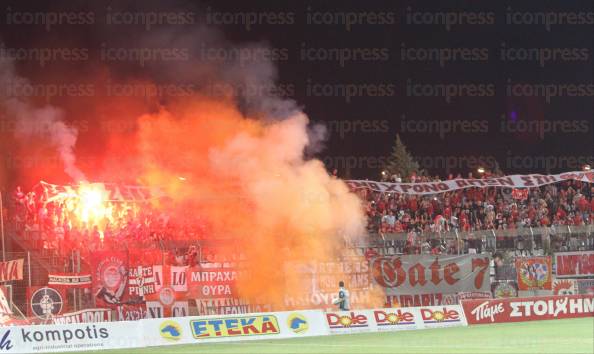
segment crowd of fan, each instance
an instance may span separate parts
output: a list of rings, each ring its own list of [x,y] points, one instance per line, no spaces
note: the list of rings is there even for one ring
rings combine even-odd
[[[516,199],[509,188],[470,188],[434,195],[422,196],[391,193],[379,193],[366,190],[356,191],[365,203],[369,232],[378,234],[399,233],[408,234],[409,252],[414,243],[411,238],[417,237],[417,247],[428,248],[433,252],[452,251],[458,252],[460,245],[455,246],[428,242],[424,244],[418,236],[453,231],[468,232],[480,230],[499,230],[557,225],[585,225],[594,223],[594,185],[575,181],[564,182],[529,189],[528,194]],[[41,193],[30,192],[24,193],[18,186],[12,196],[11,220],[15,226],[15,232],[34,249],[52,250],[66,257],[71,250],[80,250],[83,254],[98,250],[131,248],[142,249],[158,248],[171,250],[171,264],[194,263],[198,254],[196,248],[176,248],[170,246],[177,240],[201,240],[208,236],[208,228],[206,222],[195,215],[187,215],[176,219],[145,204],[119,202],[109,203],[106,213],[100,220],[95,219],[91,222],[82,222],[76,212],[76,198],[50,200]],[[433,177],[414,177],[406,181],[416,182],[433,181]],[[210,254],[201,248],[202,258],[214,257],[214,253]],[[402,180],[398,176],[394,181]]]
[[[417,233],[459,231],[496,230],[514,229],[528,227],[543,227],[555,225],[586,225],[594,223],[594,185],[578,181],[566,181],[561,183],[551,184],[536,188],[529,188],[528,194],[516,199],[510,188],[468,188],[436,195],[423,196],[419,195],[388,193],[383,194],[364,190],[358,192],[365,202],[369,231],[380,233],[407,233],[413,231]],[[425,177],[418,178],[417,182],[433,180]]]
[[[12,195],[10,220],[18,237],[31,248],[41,250],[52,250],[63,256],[67,256],[73,250],[79,250],[85,255],[93,251],[115,249],[146,249],[163,248],[168,244],[187,239],[199,240],[204,238],[207,233],[207,224],[196,215],[187,215],[175,219],[165,213],[157,211],[148,204],[117,202],[108,202],[102,216],[85,222],[76,213],[77,207],[75,198],[69,198],[50,200],[43,193],[25,192],[18,186]],[[192,262],[196,256],[196,249],[188,248],[183,250],[173,248],[171,263]]]

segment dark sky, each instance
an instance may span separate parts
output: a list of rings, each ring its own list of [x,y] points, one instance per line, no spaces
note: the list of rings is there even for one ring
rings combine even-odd
[[[397,133],[427,171],[444,177],[449,173],[474,171],[479,166],[493,168],[496,161],[505,173],[545,173],[581,169],[583,164],[594,164],[594,82],[593,77],[594,5],[592,1],[396,1],[343,1],[316,2],[217,1],[189,2],[109,2],[89,4],[85,1],[63,3],[7,1],[0,8],[1,37],[8,47],[57,46],[87,47],[92,55],[100,51],[102,43],[129,43],[167,31],[186,34],[204,26],[219,32],[232,43],[257,42],[268,47],[278,70],[278,89],[282,96],[295,100],[314,122],[324,123],[330,132],[324,148],[318,155],[330,169],[337,168],[344,177],[377,179]],[[82,82],[89,71],[89,63],[51,63],[44,66],[24,60],[17,63],[19,74],[32,79],[58,73],[52,81]],[[147,30],[146,24],[111,26],[105,24],[107,14],[120,11],[132,13],[167,12],[192,14],[190,24],[158,24]],[[16,12],[93,12],[93,23],[78,25],[10,24]],[[144,72],[146,67],[113,68],[115,76]],[[93,153],[94,149],[79,142],[77,149],[82,156]],[[175,72],[181,69],[174,61],[160,66]],[[80,135],[83,140],[96,138],[91,130]],[[190,56],[190,61],[204,48],[196,45]],[[51,103],[58,104],[73,97],[59,97]],[[84,110],[85,98],[81,98],[79,110]],[[167,39],[175,46],[174,36]]]

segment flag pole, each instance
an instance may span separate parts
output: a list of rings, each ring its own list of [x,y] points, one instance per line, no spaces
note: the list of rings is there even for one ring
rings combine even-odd
[[[5,240],[4,229],[4,223],[3,208],[2,193],[0,190],[0,230],[2,249],[2,261],[5,262],[6,260]]]

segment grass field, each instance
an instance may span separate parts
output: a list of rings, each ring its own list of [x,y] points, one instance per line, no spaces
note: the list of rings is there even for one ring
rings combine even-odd
[[[175,354],[188,353],[303,353],[338,353],[342,354],[353,353],[359,354],[368,353],[490,353],[496,354],[515,353],[594,353],[594,318],[573,319],[499,324],[424,330],[380,333],[372,333],[302,338],[296,339],[249,341],[230,343],[181,345],[164,347],[101,351],[101,353],[171,353]]]

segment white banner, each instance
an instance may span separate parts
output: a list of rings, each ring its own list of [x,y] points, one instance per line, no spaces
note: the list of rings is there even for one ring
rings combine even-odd
[[[342,334],[366,332],[393,331],[459,326],[468,326],[462,308],[458,305],[448,305],[446,306],[433,306],[394,308],[390,308],[367,310],[358,310],[339,312],[329,312],[325,314],[326,320],[331,334]]]
[[[239,315],[223,315],[142,320],[142,329],[146,346],[155,346],[177,344],[200,343],[262,339],[274,339],[325,335],[329,334],[328,328],[325,321],[323,312],[318,310],[258,313]]]
[[[105,192],[105,201],[116,202],[146,202],[159,197],[163,196],[163,192],[156,188],[150,188],[145,186],[131,185],[123,185],[111,183],[90,183],[85,186]],[[41,193],[46,196],[48,201],[57,200],[67,198],[78,197],[78,191],[82,185],[56,185],[41,181],[38,186],[42,189]]]
[[[111,349],[140,347],[144,346],[141,333],[142,327],[139,322],[107,322],[93,324],[41,325],[6,327],[0,327],[0,344],[1,352],[12,353],[31,353],[56,352]]]
[[[92,283],[92,278],[91,274],[48,274],[48,285],[59,286],[74,288],[78,288],[91,287]]]
[[[390,308],[342,312],[325,313],[320,310],[288,311],[284,312],[257,313],[238,315],[221,315],[194,317],[180,317],[157,319],[142,319],[138,321],[127,321],[83,324],[20,326],[0,328],[0,351],[10,353],[31,353],[77,351],[143,347],[182,344],[224,342],[246,340],[292,338],[361,332],[393,331],[458,326],[466,326],[467,322],[461,307],[457,305],[403,308]]]
[[[477,187],[482,188],[486,187],[531,188],[549,184],[561,182],[567,180],[576,180],[588,183],[594,183],[594,171],[575,171],[552,175],[531,174],[529,175],[516,175],[479,179],[460,179],[432,182],[406,183],[397,183],[379,182],[363,180],[346,180],[347,185],[353,190],[362,189],[368,189],[384,193],[398,193],[422,195],[443,193],[455,190]]]

